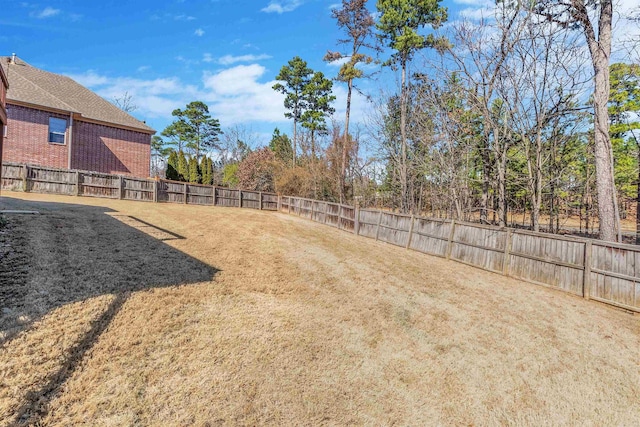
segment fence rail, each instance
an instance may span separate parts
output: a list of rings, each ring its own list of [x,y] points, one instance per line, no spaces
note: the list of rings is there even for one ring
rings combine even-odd
[[[631,245],[604,242],[596,240],[534,232],[486,225],[408,215],[369,209],[359,209],[349,206],[281,195],[280,211],[294,214],[366,237],[420,252],[453,260],[489,271],[560,290],[640,313],[640,247]]]
[[[119,199],[152,202],[159,202],[236,207],[276,211],[278,204],[277,194],[212,186],[165,180],[148,179],[86,171],[62,169],[11,163],[3,163],[1,189],[8,190]]]
[[[142,179],[101,173],[30,166],[19,164],[5,163],[2,167],[2,189],[145,201],[248,208],[283,212],[296,215],[361,236],[385,242],[408,249],[453,260],[489,271],[553,288],[636,312],[640,312],[640,247],[580,238],[423,217],[369,209],[361,209],[341,204],[289,196],[164,180]]]

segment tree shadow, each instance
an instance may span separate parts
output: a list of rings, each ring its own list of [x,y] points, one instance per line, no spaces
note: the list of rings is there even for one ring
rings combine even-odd
[[[35,202],[0,197],[0,209],[39,210],[41,215],[13,215],[7,217],[8,223],[0,232],[0,349],[8,347],[19,334],[26,331],[47,314],[64,305],[106,295],[114,296],[107,309],[93,320],[89,328],[64,355],[55,372],[50,372],[44,380],[38,383],[37,389],[25,392],[20,406],[13,414],[16,423],[37,424],[47,414],[49,404],[113,320],[132,293],[149,289],[211,281],[218,270],[166,244],[164,240],[183,239],[180,235],[133,217],[125,216],[129,221],[108,214],[116,212],[108,208],[62,203]],[[154,232],[161,234],[154,238]]]
[[[74,126],[91,126],[91,129],[77,129],[80,134],[84,133],[85,137],[74,139],[73,144],[72,169],[76,169],[108,173],[128,174],[132,173],[131,168],[132,165],[125,165],[121,159],[113,150],[120,144],[120,151],[123,152],[130,148],[122,146],[122,142],[114,141],[108,133],[112,131],[108,127],[89,125],[79,122]],[[130,144],[139,145],[135,142],[131,141],[126,144]]]

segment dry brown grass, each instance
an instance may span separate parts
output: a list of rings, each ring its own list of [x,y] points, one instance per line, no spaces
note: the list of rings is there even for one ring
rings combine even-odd
[[[29,268],[21,289],[6,298],[17,306],[0,323],[5,340],[0,353],[0,425],[29,421],[46,425],[317,425],[635,425],[640,417],[640,317],[568,295],[352,235],[287,215],[236,209],[143,203],[12,193],[0,206],[41,209],[41,217],[11,217],[10,229],[26,232],[26,251],[38,266]],[[90,205],[68,209],[58,203]],[[38,243],[45,236],[56,244]]]

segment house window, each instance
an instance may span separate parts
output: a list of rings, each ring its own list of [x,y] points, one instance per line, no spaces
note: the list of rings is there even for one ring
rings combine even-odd
[[[67,120],[53,117],[49,117],[49,143],[64,144],[65,142],[65,135],[67,124]]]

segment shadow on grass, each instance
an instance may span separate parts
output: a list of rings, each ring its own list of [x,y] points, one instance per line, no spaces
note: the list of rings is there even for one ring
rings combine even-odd
[[[79,365],[84,357],[117,315],[131,293],[148,289],[211,281],[218,270],[164,243],[162,237],[153,237],[154,229],[179,240],[184,237],[135,218],[131,224],[108,213],[115,212],[107,208],[71,204],[38,202],[1,198],[0,209],[38,210],[42,215],[28,216],[9,216],[7,225],[0,234],[0,347],[10,346],[13,338],[52,310],[70,303],[87,300],[102,295],[116,296],[106,310],[92,322],[90,328],[64,356],[57,371],[50,373],[38,389],[27,392],[20,407],[15,413],[15,422],[36,424],[48,413],[48,404]],[[146,229],[136,226],[141,223]]]

